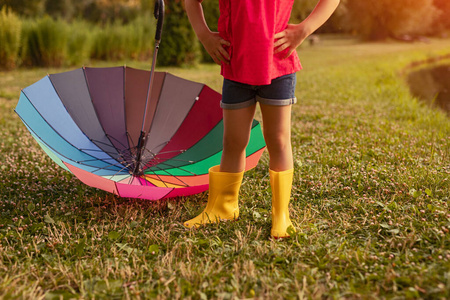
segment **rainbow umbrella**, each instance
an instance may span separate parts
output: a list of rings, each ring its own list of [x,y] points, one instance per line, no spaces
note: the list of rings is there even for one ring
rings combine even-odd
[[[127,67],[97,68],[82,68],[67,72],[49,75],[22,90],[19,101],[15,110],[27,128],[43,150],[60,166],[70,172],[87,185],[113,193],[119,196],[152,200],[196,194],[208,190],[208,169],[212,166],[219,164],[223,146],[223,123],[220,105],[221,95],[204,84],[187,80],[165,72],[155,72],[154,68],[160,37],[157,30],[157,39],[151,72]],[[266,146],[258,121],[253,121],[250,141],[246,151],[247,157],[246,170],[255,167]],[[159,24],[163,17],[160,12]]]

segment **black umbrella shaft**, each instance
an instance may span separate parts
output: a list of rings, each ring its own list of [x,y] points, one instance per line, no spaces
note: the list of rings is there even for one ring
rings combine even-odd
[[[143,151],[148,133],[145,132],[147,116],[147,112],[152,90],[153,86],[155,66],[160,43],[164,17],[164,10],[165,6],[163,0],[157,0],[155,3],[155,8],[154,15],[157,20],[157,26],[155,38],[155,47],[153,55],[150,76],[149,82],[142,123],[141,129],[141,133],[138,141],[134,174],[135,176],[140,175],[142,171],[140,169]]]
[[[143,149],[145,145],[146,133],[143,131],[142,130],[138,141],[138,143],[136,153],[135,168],[133,174],[135,176],[137,176],[141,174],[141,170],[140,167],[142,158],[143,150]]]
[[[153,86],[154,77],[154,73],[157,55],[158,53],[160,41],[156,41],[155,44],[155,48],[153,56],[151,70],[148,88],[147,96],[145,104],[144,114],[141,128],[141,132],[144,132],[147,115],[147,111],[150,98],[150,96]]]
[[[137,176],[140,172],[139,168],[140,168],[141,161],[142,157],[143,149],[145,146],[145,142],[147,135],[145,131],[145,127],[146,123],[148,106],[150,99],[150,95],[152,90],[154,78],[154,72],[156,61],[157,54],[159,49],[159,45],[160,41],[157,40],[155,44],[155,48],[153,57],[149,82],[146,101],[145,104],[144,112],[141,129],[141,133],[138,142],[137,146],[136,161],[135,169],[133,174]]]

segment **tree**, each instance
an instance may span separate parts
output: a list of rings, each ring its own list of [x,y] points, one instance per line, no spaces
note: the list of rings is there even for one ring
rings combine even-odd
[[[161,65],[184,66],[196,64],[201,55],[200,50],[199,43],[186,14],[182,0],[165,0],[165,13],[164,25],[160,50],[158,56],[158,63]]]
[[[21,29],[22,23],[18,16],[12,12],[7,7],[3,7],[0,11],[0,42],[2,45],[0,48],[0,69],[13,69],[16,65],[19,52],[21,33]]]
[[[74,7],[71,0],[46,0],[45,7],[45,12],[50,15],[54,17],[61,17],[67,20],[71,18],[74,12]]]
[[[6,6],[7,7],[11,8],[14,12],[20,15],[29,16],[33,16],[41,15],[44,11],[45,0],[0,0],[0,9]]]
[[[292,10],[290,22],[295,23],[301,22],[303,20],[312,12],[318,1],[316,0],[304,0],[302,1],[294,1],[293,7]]]
[[[440,10],[441,14],[439,18],[435,22],[434,26],[437,31],[446,31],[450,30],[450,18],[447,17],[450,15],[450,1],[448,0],[434,0],[434,5]]]
[[[403,35],[414,35],[427,34],[433,31],[433,24],[440,14],[439,10],[434,5],[433,0],[367,0],[363,1],[359,0],[347,0],[343,3],[346,9],[347,24],[349,24],[352,30],[371,40],[384,39],[391,37],[399,37]]]
[[[309,16],[309,15],[314,9],[318,2],[318,0],[303,0],[301,1],[294,1],[290,21],[290,23],[298,23],[302,21]],[[327,22],[326,22],[315,32],[320,33],[334,33],[342,31],[342,27],[341,23],[342,23],[344,9],[342,5],[340,5]]]
[[[217,5],[217,1],[203,1],[202,4],[206,21],[211,31],[213,31],[217,32],[218,30],[218,21],[220,13],[219,9],[219,5]],[[214,61],[209,54],[204,48],[203,46],[199,46],[202,54],[202,61],[208,63],[214,63]]]

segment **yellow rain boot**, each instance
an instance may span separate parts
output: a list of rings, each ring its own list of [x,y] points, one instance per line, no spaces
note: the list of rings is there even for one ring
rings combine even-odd
[[[220,172],[220,166],[216,166],[209,169],[209,192],[207,206],[200,215],[184,223],[184,226],[188,228],[197,227],[206,224],[219,222],[221,220],[235,220],[239,217],[238,196],[243,177],[244,171],[237,173]]]
[[[286,230],[291,226],[293,226],[291,221],[289,217],[289,204],[291,193],[294,169],[290,169],[282,172],[276,172],[269,169],[271,188],[272,186],[272,223],[271,236],[275,238],[284,238],[291,237]],[[296,230],[292,227],[294,231]]]

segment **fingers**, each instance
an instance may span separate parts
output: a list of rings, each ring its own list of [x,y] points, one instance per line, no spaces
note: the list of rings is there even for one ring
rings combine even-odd
[[[220,59],[215,56],[217,55],[211,54],[210,55],[211,57],[216,64],[221,65],[221,63]]]
[[[301,33],[303,32],[298,30],[298,25],[294,25],[288,24],[285,30],[274,35],[274,53],[276,54],[285,51],[285,53],[283,53],[284,59],[292,55],[293,52],[301,45],[303,41],[307,36]]]
[[[226,60],[227,63],[230,59],[230,56],[227,51],[223,48],[219,48],[220,55]]]
[[[286,32],[285,31],[281,31],[283,32],[280,32],[276,34],[275,33],[274,39],[280,39],[286,36]]]
[[[276,48],[282,45],[283,44],[288,42],[289,41],[285,38],[281,38],[277,40],[276,41],[274,44],[274,48]]]
[[[284,31],[277,33],[274,37],[275,41],[274,46],[274,54],[280,53],[281,52],[290,47],[290,41],[288,40],[286,31]]]
[[[230,42],[227,41],[223,39],[220,39],[220,42],[222,45],[229,46],[231,45]]]
[[[277,47],[275,47],[274,54],[280,53],[281,52],[288,48],[290,48],[290,45],[286,42]]]
[[[290,49],[290,51],[288,51],[287,55],[286,55],[282,58],[285,59],[292,55],[292,54],[295,50],[295,47],[294,49]]]
[[[207,38],[202,41],[203,45],[215,63],[221,65],[222,63],[229,64],[230,56],[229,54],[224,47],[225,46],[230,46],[230,42],[227,41],[221,38],[218,33],[213,33]]]
[[[226,59],[220,52],[216,52],[216,53],[213,54],[215,55],[211,55],[211,56],[216,63],[220,65],[223,63],[228,64],[229,64],[229,59]]]
[[[217,51],[210,53],[209,53],[212,59],[213,59],[216,64],[221,65],[222,63],[223,62],[228,63],[226,59],[221,55],[220,51],[217,50]]]
[[[230,46],[230,42],[227,41],[220,37],[219,33],[215,33],[214,35],[216,39],[215,40],[213,48],[214,48],[212,57],[215,62],[220,65],[222,62],[228,64],[229,64],[230,57],[228,53],[224,48],[223,46]]]
[[[225,50],[223,46],[230,46],[230,42],[227,41],[223,39],[220,39],[219,41],[221,45],[220,46],[218,49],[220,55],[227,61],[231,60],[230,59],[230,56],[228,52]]]
[[[229,64],[230,58],[230,56],[226,50],[222,47],[215,49],[210,55],[216,63],[220,65],[222,62],[226,64]]]
[[[274,35],[274,41],[275,39],[274,48],[278,48],[279,47],[285,43],[289,42],[288,41],[286,37],[286,33],[285,30]]]

